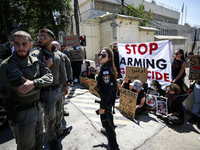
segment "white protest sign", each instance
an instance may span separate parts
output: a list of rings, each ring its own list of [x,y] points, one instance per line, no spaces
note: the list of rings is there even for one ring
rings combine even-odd
[[[170,83],[172,79],[171,75],[172,61],[172,43],[169,39],[164,41],[159,41],[147,43],[140,43],[128,44],[118,43],[119,61],[120,67],[120,71],[123,77],[125,76],[126,69],[126,65],[127,66],[139,67],[148,68],[147,77],[147,81],[150,85],[151,80],[157,80],[161,84],[163,89],[164,87]]]

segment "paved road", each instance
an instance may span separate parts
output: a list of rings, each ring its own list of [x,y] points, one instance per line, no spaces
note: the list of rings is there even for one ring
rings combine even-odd
[[[200,144],[199,139],[200,131],[195,125],[189,124],[185,121],[184,125],[174,126],[170,126],[166,125],[163,121],[157,118],[153,112],[144,113],[138,120],[134,120],[128,119],[121,115],[119,111],[116,111],[115,120],[115,124],[119,127],[116,129],[117,139],[121,150],[132,150],[134,149],[141,150],[200,150]],[[68,136],[60,138],[59,141],[61,149],[66,150],[102,150],[109,149],[108,143],[106,137],[99,132],[101,127],[99,116],[96,115],[94,111],[99,108],[98,104],[95,104],[94,101],[97,97],[89,93],[88,89],[84,89],[82,85],[77,85],[69,87],[69,93],[66,99],[65,109],[70,112],[70,117],[64,117],[63,123],[64,127],[73,126],[72,132]],[[9,127],[6,127],[2,130],[0,130],[0,150],[16,150],[16,145]],[[49,145],[45,137],[45,141],[44,145],[46,150],[49,150]],[[187,113],[184,120],[188,120],[191,116]]]

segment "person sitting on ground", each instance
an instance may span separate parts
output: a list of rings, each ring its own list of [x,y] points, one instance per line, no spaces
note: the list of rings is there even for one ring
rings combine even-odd
[[[129,90],[129,85],[131,82],[131,80],[124,78],[124,82],[123,80],[121,87]]]
[[[96,71],[94,70],[96,69],[90,66],[90,62],[88,61],[85,62],[86,69],[87,70],[82,72],[82,76],[85,77],[95,79],[95,73]]]
[[[145,97],[144,88],[142,86],[143,83],[139,80],[134,80],[132,84],[131,82],[129,87],[131,91],[138,93],[136,106],[135,107],[135,114],[139,114],[143,112],[146,108]]]
[[[163,96],[164,98],[165,94],[165,91],[161,89],[161,84],[156,80],[152,80],[150,84],[150,89],[159,93],[159,96]]]
[[[181,89],[180,88],[177,84],[171,83],[171,84],[166,86],[166,95],[168,99],[167,101],[168,107],[168,113],[167,117],[163,117],[167,123],[174,124],[182,124],[184,121],[184,113],[182,104],[182,100],[181,102],[178,97],[175,96],[179,94],[180,94]]]

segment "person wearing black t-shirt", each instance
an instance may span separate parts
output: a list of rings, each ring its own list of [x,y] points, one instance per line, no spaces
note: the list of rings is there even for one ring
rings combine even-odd
[[[143,83],[139,80],[134,80],[134,82],[132,83],[130,83],[130,90],[134,92],[138,93],[137,102],[135,108],[135,114],[139,114],[143,112],[146,108],[145,97],[144,88],[142,86]]]

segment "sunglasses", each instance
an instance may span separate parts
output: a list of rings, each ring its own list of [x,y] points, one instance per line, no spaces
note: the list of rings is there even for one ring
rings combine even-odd
[[[180,53],[174,53],[174,55],[178,55]]]
[[[37,36],[37,39],[41,39],[42,40],[46,39],[44,35],[40,35],[42,36]]]
[[[99,58],[101,56],[103,58],[107,57],[106,56],[106,54],[98,54]]]

